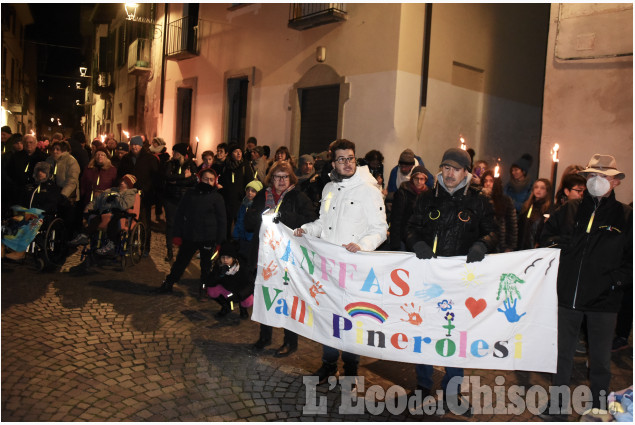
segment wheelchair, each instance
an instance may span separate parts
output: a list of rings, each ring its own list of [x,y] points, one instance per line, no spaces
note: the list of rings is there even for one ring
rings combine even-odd
[[[44,222],[34,240],[27,249],[27,255],[30,251],[35,259],[37,270],[42,271],[60,267],[65,263],[68,252],[67,246],[68,240],[68,235],[65,223],[62,219],[53,215],[49,217],[45,215]]]
[[[127,210],[116,213],[110,212],[105,212],[100,215],[100,221],[98,225],[97,232],[89,236],[90,243],[82,248],[81,261],[87,261],[89,265],[101,263],[102,257],[107,257],[112,261],[117,262],[122,272],[128,263],[135,266],[141,259],[145,248],[146,230],[144,225],[139,219],[140,206],[141,200],[140,193],[136,193],[133,207]],[[113,253],[105,255],[99,255],[96,251],[103,246],[107,239],[107,230],[111,220],[118,218],[120,231],[119,229],[117,239],[112,241],[116,245]]]
[[[51,213],[42,212],[38,216],[37,220],[42,220],[42,223],[35,235],[24,251],[24,258],[17,261],[22,264],[26,264],[27,260],[32,258],[38,271],[54,269],[62,266],[65,262],[68,254],[67,245],[68,239],[67,230],[64,221],[56,215]],[[9,221],[12,219],[3,220],[3,234],[6,226],[10,227]],[[17,206],[13,208],[21,208]]]

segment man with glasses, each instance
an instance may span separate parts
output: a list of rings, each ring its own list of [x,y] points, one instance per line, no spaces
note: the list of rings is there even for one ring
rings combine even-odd
[[[327,183],[323,190],[318,220],[305,224],[294,231],[295,237],[306,233],[343,247],[350,252],[373,251],[387,239],[387,225],[383,198],[376,180],[370,173],[367,166],[357,167],[355,155],[355,144],[345,139],[338,139],[330,147],[333,169],[330,174],[331,182]],[[338,368],[339,350],[323,345],[323,365],[313,374],[318,376],[320,384],[326,382],[329,376],[338,376]],[[357,368],[359,361],[359,355],[343,352],[344,372],[345,376],[357,376]]]

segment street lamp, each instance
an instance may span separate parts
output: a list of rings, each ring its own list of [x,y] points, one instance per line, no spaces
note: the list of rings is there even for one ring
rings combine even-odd
[[[125,10],[127,15],[127,19],[130,20],[134,21],[135,19],[136,13],[138,6],[138,4],[134,3],[125,3]]]
[[[125,11],[127,16],[127,20],[134,22],[138,22],[146,24],[151,24],[153,28],[154,32],[154,37],[152,38],[157,38],[161,37],[162,31],[162,27],[160,24],[156,24],[151,18],[143,17],[137,17],[136,13],[139,6],[137,3],[125,3]]]

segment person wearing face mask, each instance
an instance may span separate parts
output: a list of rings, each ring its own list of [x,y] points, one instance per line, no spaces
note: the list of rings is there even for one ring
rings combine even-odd
[[[624,287],[632,286],[633,262],[632,208],[616,200],[614,190],[626,176],[618,170],[615,158],[609,155],[594,154],[586,168],[577,173],[586,178],[586,190],[581,199],[572,199],[553,213],[545,224],[541,240],[542,246],[561,249],[557,286],[558,300],[558,352],[557,371],[552,380],[552,385],[569,386],[578,335],[582,321],[586,317],[589,348],[589,378],[594,408],[607,408],[606,398],[609,393],[612,340]],[[562,411],[560,406],[567,406],[567,400],[551,399],[541,416],[548,420],[563,419],[570,411]]]

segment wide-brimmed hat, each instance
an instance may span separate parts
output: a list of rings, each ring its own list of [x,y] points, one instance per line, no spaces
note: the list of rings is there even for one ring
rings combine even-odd
[[[589,173],[594,173],[603,174],[608,176],[612,176],[620,180],[625,178],[625,174],[617,169],[616,159],[613,156],[609,155],[594,154],[588,163],[587,167],[583,170],[577,173],[585,177]]]

